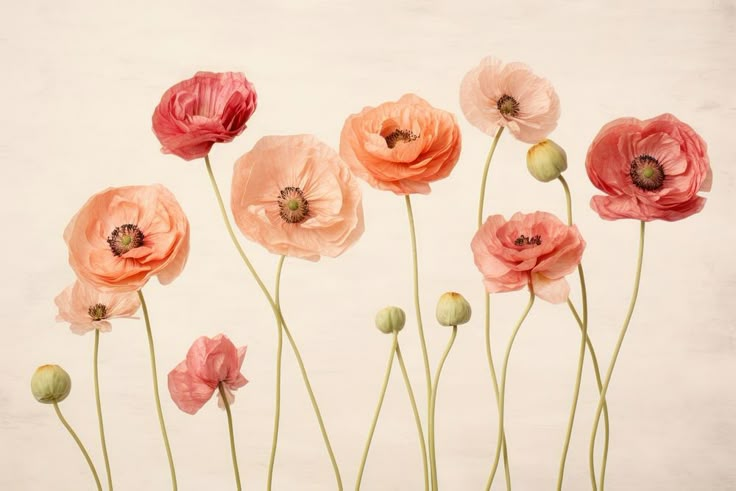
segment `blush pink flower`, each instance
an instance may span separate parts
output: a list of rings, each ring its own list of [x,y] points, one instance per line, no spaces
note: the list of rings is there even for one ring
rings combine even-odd
[[[231,195],[231,208],[238,227],[245,236],[259,243],[275,254],[292,256],[317,261],[322,256],[336,257],[341,254],[361,236],[364,230],[362,200],[358,182],[334,150],[310,135],[270,136],[260,139],[250,151],[242,156],[235,164]]]
[[[181,410],[189,414],[196,414],[212,396],[222,383],[229,405],[234,402],[233,391],[247,384],[248,380],[242,375],[241,370],[246,352],[246,346],[236,348],[226,335],[219,334],[212,338],[203,336],[194,341],[188,352],[185,360],[176,366],[168,375],[168,386],[172,399]],[[224,403],[218,394],[218,406],[224,409]]]
[[[103,291],[126,292],[139,290],[155,275],[163,285],[170,283],[180,274],[187,260],[189,249],[189,222],[172,193],[161,185],[109,188],[92,196],[72,219],[64,231],[64,238],[68,247],[70,264],[80,279]]]
[[[674,221],[682,219],[701,211],[707,198],[698,196],[698,192],[711,190],[712,175],[705,143],[693,129],[670,114],[664,114],[654,118],[642,121],[634,118],[623,118],[612,121],[602,128],[589,148],[586,161],[586,169],[591,182],[607,195],[592,197],[591,207],[604,219],[611,220],[627,218],[645,221],[659,220]]]
[[[491,215],[477,232],[472,241],[471,245],[476,265],[482,274],[486,292],[493,293],[519,290],[531,285],[536,296],[552,303],[562,303],[568,298],[569,288],[565,276],[573,272],[581,260],[585,244],[576,226],[567,226],[552,214],[538,211],[530,214],[516,213],[507,222],[502,215]]]
[[[90,285],[77,280],[74,284],[67,287],[55,298],[55,303],[58,309],[57,322],[68,322],[72,332],[81,335],[95,329],[104,332],[111,331],[110,319],[117,318],[132,318],[141,305],[136,292],[114,293],[100,291]]]
[[[469,122],[488,135],[494,135],[500,127],[506,127],[518,140],[533,144],[545,139],[556,128],[560,113],[560,105],[558,97],[550,82],[534,74],[526,64],[516,62],[505,64],[491,56],[482,59],[479,65],[466,74],[461,83],[460,102],[463,113]]]
[[[221,73],[199,72],[193,77],[176,84],[165,92],[152,117],[153,130],[160,142],[164,153],[172,153],[186,160],[206,157],[214,143],[230,141],[243,132],[250,117],[256,109],[257,97],[253,86],[242,73]]]
[[[454,114],[433,107],[425,100],[413,94],[406,94],[396,102],[387,102],[375,107],[366,107],[360,113],[351,115],[346,121],[341,134],[340,153],[356,175],[375,188],[392,191],[400,196],[414,193],[427,194],[432,190],[428,184],[448,176],[458,161],[461,149],[461,133]]]

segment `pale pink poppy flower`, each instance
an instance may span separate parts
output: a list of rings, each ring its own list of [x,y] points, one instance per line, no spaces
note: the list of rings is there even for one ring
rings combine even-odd
[[[431,190],[429,183],[448,177],[459,159],[461,148],[461,133],[454,114],[433,107],[425,100],[413,94],[406,94],[396,102],[387,102],[375,107],[366,107],[359,113],[348,117],[341,132],[340,153],[355,174],[377,189],[388,190],[402,196],[415,193],[428,194]]]
[[[569,285],[564,277],[573,272],[581,260],[585,244],[576,226],[567,226],[553,215],[545,212],[538,211],[530,214],[516,213],[507,222],[502,215],[491,215],[477,232],[472,241],[471,245],[476,265],[482,274],[486,291],[490,293],[505,292],[519,290],[531,285],[536,296],[552,303],[560,303],[566,300],[569,294]]]
[[[589,148],[586,160],[586,169],[591,182],[607,195],[592,197],[591,207],[604,219],[613,220],[626,218],[647,221],[657,220],[676,221],[697,213],[704,207],[706,198],[698,196],[698,192],[711,190],[712,175],[705,143],[693,129],[670,114],[665,114],[643,121],[633,118],[623,118],[612,121],[602,128]]]
[[[160,142],[164,153],[172,153],[186,160],[190,160],[206,157],[214,143],[229,142],[244,131],[248,120],[256,109],[257,99],[255,89],[242,73],[221,73],[199,72],[193,77],[178,83],[164,93],[152,116],[153,130]]]
[[[190,231],[188,220],[174,196],[167,188],[157,185],[110,188],[92,196],[72,219],[63,233],[69,252],[69,262],[79,278],[104,291],[127,292],[140,290],[152,276],[157,276],[162,285],[170,283],[182,272],[188,256]]]
[[[58,309],[57,322],[68,322],[72,332],[81,335],[96,329],[102,332],[109,332],[111,328],[110,318],[133,318],[140,306],[139,298],[135,292],[118,293],[114,292],[103,292],[86,283],[77,280],[74,284],[67,287],[55,298],[55,303]]]
[[[248,380],[242,375],[241,370],[246,352],[246,346],[236,348],[226,335],[219,334],[212,338],[203,336],[194,341],[188,352],[185,360],[176,366],[168,375],[168,386],[172,399],[181,410],[189,414],[195,414],[210,399],[221,382],[229,404],[234,404],[233,391],[247,384]],[[218,393],[218,406],[224,409],[224,403]]]
[[[231,208],[238,227],[245,236],[259,243],[273,253],[317,261],[322,256],[336,257],[350,247],[364,232],[362,200],[358,182],[334,150],[311,135],[269,136],[260,139],[249,152],[243,155],[235,164],[231,193]]]
[[[479,65],[467,73],[462,81],[460,91],[460,102],[463,113],[469,122],[488,135],[494,135],[500,127],[505,127],[520,141],[533,144],[545,139],[556,128],[560,113],[560,104],[558,96],[550,82],[534,74],[526,64],[516,62],[505,64],[491,56],[482,59]]]

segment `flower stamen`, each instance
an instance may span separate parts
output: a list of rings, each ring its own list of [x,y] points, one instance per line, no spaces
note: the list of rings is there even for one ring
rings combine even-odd
[[[111,234],[106,240],[115,256],[121,256],[133,249],[142,246],[144,241],[144,236],[141,230],[134,224],[125,224],[115,228]]]
[[[384,138],[389,149],[393,149],[397,143],[402,142],[411,142],[416,140],[419,136],[415,134],[410,130],[397,129],[393,131],[393,132],[386,136]]]
[[[279,213],[282,219],[287,223],[300,223],[307,219],[309,215],[309,204],[304,195],[303,191],[298,187],[293,187],[289,186],[281,190],[277,200],[279,208]]]
[[[88,312],[90,318],[94,321],[99,321],[107,318],[108,313],[107,312],[107,306],[103,304],[98,303],[89,307]]]
[[[643,154],[633,159],[630,165],[630,176],[634,184],[641,189],[648,191],[653,191],[659,189],[663,184],[666,177],[662,166],[657,159],[647,154]]]
[[[536,246],[541,245],[542,241],[541,239],[541,235],[536,235],[532,237],[529,237],[522,234],[516,240],[515,238],[514,244],[517,246],[532,245]]]
[[[505,117],[515,117],[519,115],[520,111],[520,103],[513,97],[505,94],[499,98],[497,102],[497,108],[500,113]]]

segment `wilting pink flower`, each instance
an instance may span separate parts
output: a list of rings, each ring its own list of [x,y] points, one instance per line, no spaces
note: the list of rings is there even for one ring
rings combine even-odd
[[[193,77],[176,84],[165,92],[152,117],[153,130],[160,142],[164,153],[172,153],[186,160],[201,158],[207,155],[214,143],[228,142],[243,132],[246,127],[246,123],[256,109],[257,99],[255,89],[242,73],[221,73],[199,72]]]
[[[58,309],[57,322],[68,322],[72,332],[81,335],[95,329],[106,333],[111,330],[110,318],[132,318],[141,305],[136,292],[115,293],[111,292],[102,292],[90,285],[77,280],[74,284],[67,287],[54,299]]]
[[[344,252],[362,235],[364,228],[361,194],[357,180],[334,150],[310,135],[270,136],[260,139],[250,151],[242,156],[235,164],[231,195],[231,207],[236,223],[245,236],[259,243],[275,254],[299,257],[316,261],[322,256],[336,257]]]
[[[157,276],[161,284],[168,284],[180,274],[187,260],[189,249],[189,222],[172,193],[161,185],[109,188],[92,196],[72,219],[63,233],[69,252],[69,262],[79,278],[104,291],[126,292],[138,290],[153,276]]]
[[[425,100],[413,94],[406,94],[396,102],[387,102],[375,107],[366,107],[360,113],[351,115],[346,121],[341,134],[340,155],[348,163],[355,174],[376,188],[391,191],[399,195],[417,193],[426,194],[430,192],[430,183],[448,176],[458,161],[461,149],[461,135],[455,116],[448,112],[434,108]]]
[[[573,272],[581,260],[585,244],[576,227],[563,224],[558,218],[551,214],[539,211],[530,214],[516,213],[507,222],[502,215],[491,215],[477,232],[471,243],[475,263],[481,272],[487,292],[492,293],[518,290],[531,285],[536,296],[553,303],[560,303],[565,301],[569,293],[569,286],[564,276]]]
[[[222,383],[229,405],[235,401],[232,391],[244,386],[249,381],[240,373],[247,347],[236,348],[226,335],[219,334],[212,338],[203,336],[194,341],[188,352],[185,360],[176,366],[168,375],[168,386],[172,399],[181,410],[190,414],[195,414],[212,396]],[[218,394],[218,404],[221,408],[225,405]]]
[[[602,128],[589,148],[586,161],[586,169],[593,184],[607,195],[594,196],[591,201],[592,208],[603,218],[609,220],[628,218],[646,221],[659,220],[674,221],[682,219],[699,212],[704,206],[706,198],[697,195],[698,191],[710,191],[712,175],[705,143],[693,129],[670,114],[664,114],[654,118],[642,121],[634,118],[623,118],[610,122]]]
[[[550,82],[534,74],[526,64],[516,62],[505,64],[492,57],[486,57],[463,78],[459,95],[462,110],[469,122],[488,135],[494,135],[499,127],[506,127],[517,139],[527,143],[536,143],[544,139],[556,128],[560,113],[559,99]]]

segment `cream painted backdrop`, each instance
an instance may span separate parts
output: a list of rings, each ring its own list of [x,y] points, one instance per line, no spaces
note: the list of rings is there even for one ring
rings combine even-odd
[[[582,166],[589,143],[603,123],[622,115],[646,118],[669,111],[693,126],[707,140],[716,179],[704,212],[679,223],[650,224],[639,303],[609,394],[612,434],[608,483],[611,490],[736,490],[736,329],[734,323],[734,163],[736,4],[727,0],[587,2],[410,1],[225,1],[3,2],[0,40],[3,104],[1,127],[3,255],[2,338],[0,345],[0,490],[92,490],[88,468],[49,407],[34,402],[27,383],[37,364],[61,363],[74,379],[74,390],[62,407],[102,470],[91,383],[92,336],[77,337],[55,321],[54,296],[73,279],[61,235],[66,223],[91,194],[111,185],[163,183],[175,193],[192,222],[192,254],[183,275],[167,288],[153,281],[146,287],[158,354],[165,412],[182,490],[233,489],[225,415],[212,402],[194,417],[178,411],[165,391],[165,377],[197,336],[222,332],[249,348],[243,371],[252,382],[237,393],[234,415],[242,475],[247,489],[264,489],[271,434],[276,331],[270,310],[226,237],[203,166],[161,154],[149,126],[152,111],[164,89],[199,70],[244,71],[256,86],[260,102],[246,132],[232,143],[215,147],[211,155],[216,174],[227,196],[233,162],[262,135],[312,133],[336,148],[343,119],[362,108],[413,92],[458,115],[464,137],[462,158],[451,176],[414,201],[421,259],[422,301],[431,359],[434,367],[450,333],[433,322],[435,299],[447,289],[464,293],[475,308],[475,318],[461,329],[443,375],[438,402],[437,447],[441,488],[478,491],[487,476],[496,436],[496,415],[482,343],[482,288],[470,251],[481,168],[490,141],[459,114],[458,89],[462,76],[485,55],[526,62],[555,85],[564,109],[553,138],[567,149],[576,220],[589,244],[585,256],[592,311],[590,333],[606,366],[629,299],[635,264],[637,225],[634,221],[603,222],[587,206],[593,191]],[[348,489],[352,487],[391,341],[373,327],[373,313],[388,303],[405,307],[410,319],[401,339],[420,401],[425,399],[412,301],[409,239],[403,199],[363,186],[367,232],[345,256],[316,263],[288,259],[283,280],[283,306],[304,355]],[[553,490],[573,386],[580,333],[565,307],[538,302],[519,336],[510,364],[507,425],[514,490]],[[101,386],[114,479],[120,490],[168,490],[168,473],[153,404],[143,321],[118,321],[101,342]],[[277,490],[333,490],[330,465],[292,355],[287,348],[284,360],[282,428],[274,485]],[[420,490],[420,455],[407,396],[395,371],[364,476],[365,490]],[[565,213],[561,186],[534,182],[525,169],[526,146],[504,134],[491,171],[486,211],[505,214],[540,209]],[[588,359],[564,488],[589,490],[585,452],[597,395]],[[497,359],[527,296],[521,292],[495,296],[492,328]],[[244,242],[258,269],[272,283],[276,259],[256,244]]]

